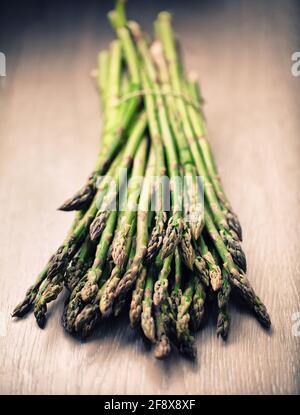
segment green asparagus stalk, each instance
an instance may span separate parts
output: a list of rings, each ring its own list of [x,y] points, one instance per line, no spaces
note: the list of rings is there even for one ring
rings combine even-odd
[[[155,171],[155,151],[152,146],[150,153],[140,196],[137,215],[137,228],[136,253],[131,266],[119,283],[114,296],[117,296],[128,291],[134,283],[141,269],[147,251],[148,241],[148,218],[151,207],[152,181]]]
[[[155,264],[153,264],[148,268],[145,285],[144,298],[142,304],[141,327],[145,336],[151,343],[155,343],[156,339],[156,333],[155,322],[153,316],[153,299],[152,301],[154,283],[155,269]]]
[[[155,284],[154,288],[153,303],[155,307],[157,307],[163,302],[167,300],[168,292],[169,281],[168,278],[170,274],[173,255],[171,254],[172,255],[168,256],[163,262],[161,256],[157,257],[156,265],[158,269],[161,267],[158,278]]]
[[[90,228],[90,235],[92,240],[96,239],[102,231],[112,206],[115,201],[119,190],[124,186],[124,175],[120,173],[129,169],[132,164],[134,158],[143,139],[146,126],[146,116],[142,112],[134,125],[130,134],[125,148],[123,157],[118,169],[113,178],[113,182],[114,186],[107,193],[102,201],[96,216],[93,221]]]
[[[123,292],[117,296],[114,296],[113,303],[113,313],[115,317],[119,316],[119,315],[123,309],[126,304],[128,297],[127,292]],[[126,272],[132,265],[133,260],[135,256],[136,250],[136,237],[131,247],[130,253],[127,264],[126,268]]]
[[[144,173],[147,159],[146,157],[147,145],[147,140],[144,138],[139,147],[135,158],[133,167],[132,176],[133,183],[130,188],[128,192],[128,196],[127,209],[121,219],[122,222],[118,233],[114,239],[112,249],[112,257],[115,264],[122,268],[125,256],[125,252],[126,240],[131,227],[132,222],[134,221],[137,216],[137,208],[141,191],[141,179]]]
[[[180,303],[178,307],[177,321],[176,323],[177,335],[179,344],[179,348],[182,353],[194,358],[196,357],[195,337],[191,335],[189,327],[190,317],[190,308],[192,304],[194,292],[194,282],[193,278],[189,278],[187,282],[186,286],[182,294]]]
[[[195,258],[194,267],[195,265],[195,271],[197,274],[199,278],[206,287],[208,287],[210,282],[208,269],[205,261],[201,255],[197,255]]]
[[[108,317],[112,313],[115,296],[115,292],[121,278],[125,271],[128,260],[132,259],[135,253],[136,247],[136,242],[134,237],[136,230],[136,220],[135,218],[131,228],[126,242],[125,253],[125,258],[121,268],[117,265],[115,265],[109,278],[106,282],[102,291],[99,304],[100,312],[103,317]]]
[[[165,258],[173,252],[181,239],[183,223],[182,218],[182,213],[180,209],[180,205],[176,197],[178,190],[176,188],[178,184],[179,173],[178,158],[170,127],[167,113],[164,102],[160,93],[155,94],[155,105],[160,109],[157,114],[162,139],[166,152],[167,163],[170,180],[171,180],[172,214],[169,220],[165,236],[163,241],[162,252],[163,257]],[[134,53],[127,57],[127,62],[129,66],[132,65],[137,68],[139,60],[131,40],[131,48]],[[143,81],[143,85],[147,87],[148,86],[156,92],[160,92],[160,87],[158,83],[149,78],[144,77]],[[145,71],[149,71],[151,59],[146,59],[147,65],[145,67]],[[135,76],[140,80],[140,74]],[[140,46],[140,52],[144,53],[145,51],[143,51]],[[140,41],[138,45],[142,45]]]
[[[206,297],[206,288],[205,286],[200,280],[196,274],[195,273],[193,277],[194,279],[194,293],[192,303],[190,309],[190,316],[191,318],[190,323],[191,327],[194,332],[198,331],[204,316],[204,305]]]
[[[170,296],[170,305],[174,320],[175,319],[176,321],[177,317],[178,307],[181,301],[182,291],[181,287],[182,277],[182,263],[180,254],[178,248],[176,248],[174,258],[175,256],[175,270],[174,281],[172,289]]]
[[[106,126],[107,122],[108,111],[107,111],[109,95],[107,85],[109,84],[110,64],[110,53],[105,50],[99,52],[97,60],[96,81],[97,88],[100,96],[101,102],[102,115],[103,125]],[[102,143],[103,146],[106,143]]]
[[[210,214],[206,207],[205,212],[205,225],[214,244],[218,253],[222,260],[223,266],[228,273],[230,282],[253,310],[258,320],[264,327],[269,328],[271,324],[270,318],[264,305],[254,291],[250,283],[245,274],[239,271],[226,247],[215,226]]]
[[[90,302],[96,296],[98,289],[98,283],[102,275],[107,254],[114,230],[118,213],[117,211],[112,211],[109,218],[98,245],[93,265],[91,269],[84,276],[79,282],[72,292],[69,303],[66,308],[65,317],[64,321],[66,330],[73,333],[76,318],[83,308],[85,303]]]
[[[246,272],[246,261],[245,256],[239,243],[239,237],[230,229],[225,215],[221,208],[210,179],[201,149],[199,146],[196,134],[191,123],[188,112],[188,104],[182,99],[177,99],[177,107],[182,119],[182,124],[185,136],[197,168],[198,174],[202,176],[205,180],[204,192],[216,225],[224,241],[231,253],[234,261],[242,271]],[[166,12],[161,12],[159,16],[156,26],[158,28],[157,33],[162,45],[169,67],[170,82],[175,93],[184,94],[182,86],[180,66],[174,37],[171,25],[171,18],[170,14]]]
[[[65,285],[71,293],[79,281],[85,274],[92,264],[91,262],[93,257],[94,247],[88,236],[85,241],[82,245],[75,257],[71,261],[69,266],[66,271],[65,278]]]
[[[119,104],[115,99],[117,94],[114,94],[112,101],[112,105],[118,109],[116,117],[110,117],[112,125],[111,128],[105,128],[105,136],[102,140],[110,145],[104,146],[104,150],[101,149],[93,171],[88,180],[81,190],[63,204],[59,209],[64,211],[76,210],[91,203],[96,191],[96,186],[99,178],[105,174],[116,154],[120,149],[128,132],[128,130],[136,113],[139,103],[139,98],[126,101]],[[118,42],[117,42],[119,54],[114,54],[115,58],[113,61],[113,55],[110,60],[110,74],[119,74],[119,71],[114,69],[120,65],[121,53]],[[120,85],[120,81],[110,76],[110,84],[115,86]],[[136,90],[135,79],[131,77],[130,84],[130,90]]]
[[[162,253],[160,253],[156,260],[155,268],[157,273],[159,271],[158,277],[155,283],[154,288],[153,300],[156,331],[157,336],[156,339],[156,344],[154,353],[156,358],[161,359],[166,357],[169,353],[171,349],[170,336],[172,329],[172,324],[174,325],[172,309],[170,307],[170,301],[168,295],[169,276],[171,271],[171,267],[173,256],[171,253],[164,261],[162,258]]]
[[[210,144],[206,137],[207,135],[204,116],[202,111],[197,111],[191,106],[188,108],[190,117],[193,121],[194,128],[198,138],[200,148],[201,148],[210,178],[222,209],[225,213],[228,225],[238,236],[241,241],[242,239],[242,229],[238,219],[231,206],[226,195],[219,175]],[[186,84],[185,89],[188,95],[200,108],[202,100],[199,91],[197,82],[192,75]]]
[[[163,208],[163,196],[161,179],[164,180],[166,173],[166,169],[163,144],[157,112],[156,104],[154,96],[150,94],[144,94],[144,103],[146,110],[150,136],[151,140],[156,152],[156,168],[158,179],[155,185],[156,208],[155,225],[150,236],[146,258],[147,262],[155,257],[161,247],[163,240],[165,225],[167,218],[166,213]],[[141,69],[142,86],[145,91],[150,88],[154,88],[153,83],[156,79],[156,74],[155,69],[151,60],[147,44],[140,29],[139,25],[135,22],[132,21],[127,23],[135,42],[141,61],[140,65]]]
[[[147,273],[147,267],[143,266],[136,281],[135,289],[133,291],[130,306],[129,316],[131,325],[132,328],[136,328],[139,323],[141,319],[142,308],[142,304],[144,293],[146,279]]]
[[[64,283],[68,277],[69,279],[69,284],[76,285],[83,274],[83,271],[87,269],[88,264],[90,261],[90,256],[92,249],[91,242],[88,237],[81,247],[79,251],[77,256],[72,259],[73,264],[66,274],[60,273],[52,279],[46,279],[45,282],[40,288],[34,303],[34,315],[38,324],[40,328],[44,327],[46,322],[47,304],[55,300],[63,289]]]
[[[57,274],[51,281],[45,280],[45,284],[42,284],[41,288],[40,288],[42,292],[37,294],[37,297],[35,302],[33,311],[38,325],[40,328],[44,328],[46,322],[47,304],[56,299],[62,290],[64,285],[63,280],[64,277],[63,274]]]
[[[210,282],[210,284],[213,290],[216,291],[221,288],[221,279],[222,281],[221,274],[221,270],[220,268],[215,261],[215,260],[212,254],[209,250],[203,236],[201,236],[199,240],[200,248],[202,257],[205,261],[207,266]]]
[[[171,349],[170,341],[166,331],[166,327],[168,323],[168,321],[166,321],[166,315],[160,310],[162,309],[159,309],[155,311],[155,321],[157,337],[157,340],[155,348],[154,354],[157,359],[163,359],[170,353]]]
[[[81,297],[84,302],[90,302],[94,297],[98,291],[98,282],[102,275],[110,244],[113,238],[115,228],[117,220],[118,212],[117,210],[111,212],[105,228],[97,248],[95,259],[92,268],[88,271],[87,276],[87,280],[84,286],[81,291]]]
[[[217,336],[221,335],[222,339],[226,340],[228,335],[230,324],[230,316],[228,306],[231,289],[229,281],[229,276],[227,271],[223,267],[222,274],[222,284],[221,288],[218,293],[218,309],[217,332]]]
[[[199,181],[197,178],[197,172],[188,146],[185,139],[176,105],[176,98],[172,93],[172,87],[170,83],[167,65],[164,57],[161,43],[157,41],[152,45],[151,50],[152,56],[157,67],[158,68],[160,80],[162,84],[162,92],[165,97],[166,106],[177,146],[181,164],[185,178],[185,186],[187,191],[188,201],[188,216],[189,221],[188,223],[191,228],[192,233],[195,240],[199,238],[201,232],[204,225],[204,220],[203,209],[201,197],[201,190],[199,187]]]
[[[139,200],[140,192],[140,183],[136,183],[129,192],[128,197],[128,208],[121,217],[119,229],[114,238],[112,246],[112,255],[116,268],[115,275],[108,281],[104,290],[104,293],[100,301],[100,307],[101,313],[106,315],[110,313],[113,299],[117,297],[120,293],[118,290],[119,282],[122,275],[118,270],[123,270],[126,261],[128,257],[128,237],[134,226],[137,218],[137,213],[135,208]],[[133,164],[132,177],[134,179],[141,177],[145,171],[146,158],[147,142],[145,138],[138,149],[136,157]],[[143,236],[144,229],[143,224],[139,223],[137,248],[139,249],[139,257],[144,241]],[[140,221],[144,218],[141,216]],[[147,228],[147,220],[145,224]]]

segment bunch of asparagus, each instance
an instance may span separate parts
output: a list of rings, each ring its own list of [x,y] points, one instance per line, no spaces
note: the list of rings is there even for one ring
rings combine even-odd
[[[231,291],[236,291],[245,301],[263,326],[270,327],[270,319],[265,307],[252,288],[246,276],[246,258],[241,247],[242,231],[236,215],[233,211],[222,186],[208,139],[201,98],[196,78],[185,73],[171,24],[171,15],[162,11],[154,23],[155,39],[151,41],[137,23],[126,19],[124,1],[119,0],[108,16],[116,35],[108,50],[99,52],[96,79],[102,103],[103,117],[102,145],[93,171],[83,188],[59,208],[64,211],[77,211],[73,224],[65,240],[48,262],[26,294],[25,299],[14,309],[13,316],[20,318],[32,309],[39,327],[45,326],[48,304],[56,299],[65,287],[68,293],[62,319],[65,329],[72,334],[87,337],[103,318],[118,316],[123,309],[129,309],[130,324],[134,328],[140,328],[143,334],[155,347],[155,356],[162,359],[174,348],[192,357],[196,356],[195,334],[201,326],[207,301],[214,301],[217,308],[216,331],[223,339],[227,339],[230,323],[229,303]],[[178,195],[178,178],[188,178],[191,185],[183,192],[185,203],[180,203]],[[165,206],[163,185],[152,177],[169,179],[170,207]],[[131,185],[127,187],[124,171],[133,179]],[[197,187],[199,176],[203,182],[203,187]],[[150,208],[155,195],[155,209]],[[198,201],[202,190],[205,196]]]

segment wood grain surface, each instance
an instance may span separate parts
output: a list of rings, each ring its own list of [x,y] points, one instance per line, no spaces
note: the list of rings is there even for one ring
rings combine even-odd
[[[95,336],[81,344],[63,331],[60,321],[64,298],[49,308],[49,320],[44,331],[38,328],[32,315],[21,321],[12,321],[10,314],[49,256],[63,239],[72,220],[72,214],[57,212],[56,207],[81,185],[90,172],[98,150],[101,125],[98,98],[89,74],[95,63],[96,53],[113,37],[104,17],[110,2],[97,6],[88,3],[79,13],[71,7],[45,9],[30,19],[22,19],[22,31],[4,31],[0,47],[7,54],[7,78],[0,78],[0,283],[0,393],[5,394],[190,394],[298,394],[300,390],[300,339],[293,330],[293,313],[300,312],[300,167],[300,79],[291,75],[291,54],[299,48],[299,31],[296,1],[250,1],[178,2],[160,0],[151,2],[129,1],[129,13],[148,29],[157,12],[163,8],[172,10],[188,68],[198,71],[206,104],[206,111],[212,144],[227,192],[243,225],[245,250],[249,265],[249,278],[269,309],[273,324],[272,333],[265,332],[248,312],[232,304],[232,328],[226,344],[215,336],[215,315],[210,316],[207,324],[197,337],[198,359],[195,364],[175,355],[165,362],[156,361],[140,334],[131,330],[126,316],[111,323],[104,322]]]

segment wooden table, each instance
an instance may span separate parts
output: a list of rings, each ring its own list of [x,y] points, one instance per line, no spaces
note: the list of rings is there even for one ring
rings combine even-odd
[[[63,332],[60,321],[63,299],[50,307],[47,327],[43,332],[38,328],[32,315],[19,322],[12,321],[10,313],[47,259],[63,239],[72,219],[72,214],[57,212],[56,207],[83,183],[90,171],[99,148],[100,124],[98,98],[89,73],[94,66],[97,50],[106,46],[112,35],[105,20],[104,6],[87,3],[86,7],[79,10],[67,4],[58,8],[25,11],[3,35],[1,47],[7,56],[7,78],[0,78],[0,135],[0,217],[1,227],[0,250],[1,305],[0,310],[0,392],[11,394],[103,394],[107,393],[200,394],[295,394],[300,392],[300,338],[294,320],[300,311],[299,293],[300,279],[300,140],[299,103],[300,79],[291,75],[291,55],[299,46],[299,29],[296,2],[230,1],[180,3],[165,1],[145,2],[140,13],[137,7],[138,2],[129,2],[130,15],[139,19],[148,29],[156,13],[164,7],[174,11],[176,28],[183,46],[188,67],[198,72],[205,97],[211,140],[226,189],[243,225],[245,250],[248,258],[250,280],[267,305],[272,316],[273,330],[268,335],[248,313],[232,305],[232,327],[227,344],[216,338],[214,316],[198,335],[198,362],[192,363],[176,356],[165,362],[156,361],[138,333],[131,330],[125,317],[110,324],[104,323],[96,335],[84,343],[80,343]]]

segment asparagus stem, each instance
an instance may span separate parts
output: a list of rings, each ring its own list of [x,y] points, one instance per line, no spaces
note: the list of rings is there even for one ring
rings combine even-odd
[[[167,334],[166,328],[169,322],[167,317],[161,309],[160,308],[155,310],[155,324],[156,328],[157,338],[154,354],[157,359],[162,359],[164,358],[170,353],[171,347],[169,338]]]
[[[179,344],[179,348],[181,352],[193,358],[196,358],[195,338],[191,335],[189,327],[190,317],[190,308],[193,300],[194,290],[194,281],[190,277],[182,294],[180,303],[178,307],[177,321],[176,323],[177,335]]]
[[[202,321],[204,313],[204,306],[206,295],[206,290],[205,285],[201,282],[196,274],[194,274],[194,294],[190,310],[190,315],[191,319],[190,321],[192,330],[195,332],[198,331]]]
[[[114,296],[113,310],[114,316],[118,316],[120,314],[124,307],[126,303],[127,297],[127,292],[123,292],[116,297]],[[126,272],[132,265],[132,264],[136,251],[136,237],[131,247],[130,253],[127,264],[126,268]]]
[[[137,120],[129,136],[127,144],[124,150],[124,154],[122,160],[119,165],[119,168],[113,178],[113,185],[101,201],[101,205],[98,201],[100,207],[98,212],[91,225],[90,230],[91,239],[93,240],[97,238],[102,231],[111,209],[112,208],[118,194],[119,189],[123,187],[125,178],[121,171],[127,171],[130,167],[141,143],[143,139],[146,126],[146,117],[144,113],[142,113]],[[114,257],[117,254],[113,254]]]
[[[149,157],[139,202],[137,217],[137,232],[136,253],[131,266],[119,283],[114,296],[117,296],[128,291],[134,283],[141,269],[147,251],[148,241],[148,218],[150,207],[152,188],[151,183],[155,170],[155,152],[153,147],[151,148]]]
[[[203,177],[205,180],[204,192],[211,209],[215,221],[219,230],[230,230],[224,214],[220,207],[219,202],[215,193],[209,176],[207,170],[201,149],[198,143],[197,136],[194,131],[188,112],[188,106],[183,99],[177,99],[177,108],[182,119],[182,127],[199,175]],[[166,12],[161,12],[159,16],[156,27],[158,28],[157,34],[160,41],[161,41],[168,65],[169,69],[170,82],[175,93],[184,94],[182,87],[180,66],[173,33],[171,25],[171,18],[170,14]]]
[[[144,173],[146,162],[147,141],[145,138],[141,143],[139,148],[138,148],[133,167],[132,176],[133,183],[128,192],[128,198],[127,209],[121,219],[122,222],[118,233],[114,239],[112,249],[112,257],[115,264],[121,268],[124,261],[125,253],[126,239],[133,221],[137,216],[137,208],[141,191],[141,179]],[[139,227],[139,239],[138,243],[143,242],[147,237],[147,231],[140,222]],[[140,251],[138,255],[142,255]],[[146,233],[144,238],[144,232]]]
[[[153,294],[154,281],[155,269],[155,264],[152,264],[148,270],[147,273],[145,285],[144,298],[142,304],[141,327],[146,338],[155,344],[156,339],[156,335],[155,322],[152,314],[153,308],[152,306],[153,302],[152,298]]]
[[[166,153],[167,163],[169,175],[171,182],[172,214],[169,220],[167,230],[163,241],[162,254],[164,258],[173,253],[181,238],[183,224],[182,215],[178,201],[176,199],[178,188],[177,190],[179,173],[178,158],[169,123],[168,116],[162,96],[158,93],[154,99],[155,104],[159,110],[157,111],[158,122],[160,127],[161,137]],[[150,68],[151,60],[150,55],[147,55],[147,50],[142,42],[137,26],[134,30],[136,38],[140,38],[139,45],[143,58],[146,56],[145,62],[147,63],[146,69],[149,75],[148,80],[146,76],[143,79],[143,85],[160,93],[160,86],[154,79],[153,74],[151,77],[150,70],[152,73],[153,65]],[[138,58],[135,51],[128,58],[128,66],[131,61],[131,65],[138,66]],[[136,78],[140,79],[140,76],[136,74]],[[134,49],[132,42],[131,41],[132,49]],[[156,121],[154,117],[152,121]]]
[[[115,265],[109,278],[105,284],[103,291],[101,296],[99,305],[101,314],[104,317],[108,317],[112,313],[115,296],[115,292],[121,278],[125,270],[128,259],[131,260],[135,253],[136,245],[135,238],[133,242],[133,240],[136,230],[136,220],[135,218],[131,228],[126,242],[125,251],[125,257],[121,269],[119,265]]]
[[[221,275],[221,270],[219,266],[217,265],[213,256],[209,250],[203,237],[202,235],[199,240],[200,244],[201,253],[203,258],[207,264],[210,282],[210,284],[213,290],[216,291],[221,287],[222,280]]]
[[[109,218],[98,245],[93,265],[89,271],[82,278],[72,292],[69,303],[66,308],[64,321],[64,325],[67,331],[73,332],[76,318],[83,308],[85,303],[90,302],[94,299],[97,294],[98,288],[98,283],[102,275],[106,258],[116,222],[118,211],[112,211]]]
[[[157,175],[159,179],[164,179],[166,172],[163,143],[158,117],[155,99],[153,95],[147,93],[144,97],[144,101],[151,140],[156,152],[156,167]],[[135,41],[141,60],[141,73],[142,85],[145,90],[151,86],[155,90],[157,89],[155,85],[156,77],[155,69],[151,60],[150,54],[145,40],[137,23],[130,21],[128,26]],[[149,261],[155,257],[161,247],[163,240],[165,225],[167,218],[166,214],[163,208],[163,200],[162,185],[158,179],[158,181],[155,186],[156,208],[155,222],[149,242],[146,258]]]
[[[161,257],[158,257],[156,262],[158,269],[162,263],[162,267],[159,273],[159,275],[154,287],[153,303],[156,307],[160,305],[162,302],[166,301],[168,294],[168,287],[169,283],[168,278],[171,271],[171,267],[173,256],[172,254],[168,257],[163,261],[162,261]]]
[[[237,289],[239,293],[253,310],[257,318],[261,324],[267,328],[270,327],[271,323],[270,318],[267,312],[266,308],[259,298],[255,293],[250,283],[245,274],[244,274],[239,271],[225,245],[217,230],[211,217],[206,208],[205,210],[205,223],[206,227],[215,246],[223,262],[223,266],[229,274],[229,279],[231,284]]]
[[[101,149],[93,171],[84,187],[74,196],[65,202],[60,208],[60,210],[76,210],[90,203],[96,191],[96,185],[99,177],[105,174],[117,152],[121,147],[124,140],[123,139],[126,135],[133,119],[135,117],[139,102],[139,98],[129,100],[124,102],[120,105],[116,104],[115,96],[111,103],[117,110],[116,117],[110,117],[112,123],[111,128],[105,128],[105,136],[102,140],[110,145]],[[115,53],[116,61],[111,60],[111,74],[120,73],[114,69],[120,62],[117,58],[121,58],[121,54]],[[130,89],[132,91],[136,90],[135,80],[132,79]],[[116,82],[110,77],[112,84],[116,85],[120,85],[120,82]],[[115,43],[118,45],[118,52],[120,51],[119,47],[119,43]]]
[[[190,105],[189,110],[190,117],[193,119],[193,124],[199,141],[199,145],[202,151],[209,175],[213,186],[222,208],[226,215],[227,222],[229,226],[238,236],[241,241],[242,239],[242,229],[238,219],[231,206],[226,195],[219,175],[210,144],[206,137],[207,133],[205,125],[205,120],[202,111],[197,112]],[[202,101],[197,84],[194,79],[190,79],[185,88],[191,98],[197,103],[200,108]]]
[[[55,300],[63,289],[64,283],[68,282],[69,286],[75,286],[88,268],[88,264],[90,261],[90,256],[92,249],[90,241],[88,237],[78,252],[77,256],[72,259],[69,269],[65,273],[60,273],[51,280],[46,279],[44,285],[43,283],[37,294],[34,304],[34,315],[39,326],[41,328],[45,327],[46,320],[47,304]]]
[[[217,331],[217,335],[222,337],[224,341],[227,339],[230,325],[230,316],[228,306],[231,289],[229,282],[229,276],[227,271],[223,267],[222,274],[222,285],[220,290],[218,293],[218,310]]]
[[[178,248],[176,248],[174,258],[175,256],[175,269],[174,282],[170,296],[170,300],[171,308],[173,315],[173,317],[176,321],[177,317],[178,307],[181,301],[182,292],[181,288],[182,274],[182,263],[180,254]]]
[[[188,209],[188,224],[191,228],[194,239],[198,239],[204,224],[203,205],[202,207],[203,202],[200,197],[201,193],[201,188],[199,188],[199,181],[197,177],[197,172],[188,146],[182,128],[180,121],[180,115],[176,108],[176,99],[172,93],[172,87],[170,83],[167,65],[162,51],[161,43],[156,41],[151,48],[153,58],[159,70],[159,75],[162,85],[162,91],[165,97],[166,106],[177,146],[181,164],[185,178],[185,183],[188,199],[187,203]]]
[[[204,193],[215,222],[220,233],[232,256],[234,261],[241,270],[246,272],[246,259],[243,251],[240,245],[238,235],[228,226],[226,215],[222,210],[211,181],[205,161],[201,145],[203,140],[198,143],[197,136],[194,130],[193,122],[195,117],[190,120],[188,109],[189,107],[183,99],[177,99],[178,110],[183,120],[182,126],[199,174],[205,179]],[[158,36],[163,46],[163,48],[169,68],[170,82],[175,92],[181,94],[185,92],[182,87],[181,72],[173,33],[171,25],[171,17],[169,13],[164,12],[159,15],[157,24],[158,30]]]
[[[72,260],[69,266],[66,271],[65,280],[65,285],[71,293],[79,281],[85,274],[92,264],[92,257],[94,252],[93,245],[88,236],[85,241],[74,258]]]
[[[137,327],[141,319],[142,308],[142,304],[143,298],[146,279],[147,273],[147,269],[143,266],[142,269],[139,274],[138,279],[137,277],[135,288],[132,294],[132,299],[131,301],[129,314],[131,326],[133,328]]]

